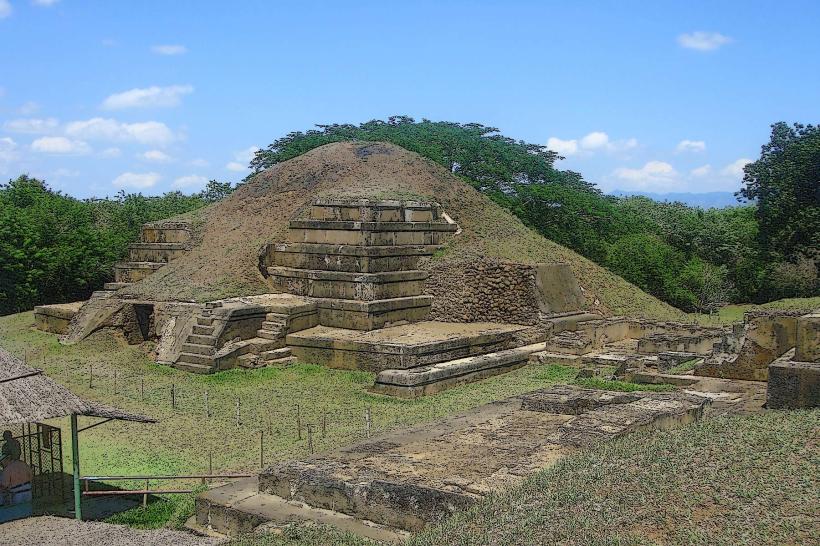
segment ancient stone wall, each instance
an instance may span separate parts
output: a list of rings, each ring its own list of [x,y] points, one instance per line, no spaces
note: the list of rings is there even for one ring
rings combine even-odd
[[[536,266],[532,265],[480,259],[471,261],[448,263],[431,262],[426,264],[431,276],[426,280],[425,293],[434,296],[430,319],[448,322],[499,322],[532,325],[539,321],[539,293],[536,283]]]

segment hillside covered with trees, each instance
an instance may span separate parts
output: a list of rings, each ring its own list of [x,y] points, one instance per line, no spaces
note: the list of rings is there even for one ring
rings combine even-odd
[[[505,137],[494,128],[475,123],[434,122],[400,116],[353,125],[321,125],[315,130],[291,133],[258,152],[250,164],[255,173],[328,143],[354,140],[387,141],[417,153],[445,167],[518,216],[527,226],[618,274],[649,293],[686,311],[708,311],[725,302],[763,302],[786,297],[804,297],[818,294],[818,250],[820,246],[820,130],[813,126],[775,124],[759,160],[747,166],[740,197],[749,201],[734,207],[704,210],[679,203],[660,203],[644,197],[615,197],[605,195],[577,172],[556,169],[554,165],[559,156],[545,147]],[[81,300],[111,278],[111,266],[125,255],[128,243],[136,239],[141,224],[191,211],[226,196],[232,186],[212,180],[203,192],[187,196],[175,191],[156,197],[119,193],[115,198],[79,200],[50,189],[45,182],[23,175],[0,187],[0,314],[15,313],[38,304]]]

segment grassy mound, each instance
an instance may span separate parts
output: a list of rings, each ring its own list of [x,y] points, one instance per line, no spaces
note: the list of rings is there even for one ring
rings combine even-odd
[[[204,301],[226,297],[266,292],[270,290],[258,270],[258,254],[263,244],[285,240],[288,220],[306,212],[311,201],[318,196],[355,198],[436,200],[464,229],[431,264],[482,257],[528,263],[545,262],[565,262],[570,264],[586,293],[588,306],[609,314],[622,314],[660,319],[679,319],[683,313],[643,292],[623,279],[566,248],[544,238],[524,225],[513,215],[440,166],[416,154],[391,144],[345,142],[325,145],[260,173],[226,199],[188,216],[195,226],[195,246],[191,252],[145,280],[125,289],[126,293],[148,299]]]

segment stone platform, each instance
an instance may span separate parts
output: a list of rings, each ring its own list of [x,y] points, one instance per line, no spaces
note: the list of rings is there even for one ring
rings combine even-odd
[[[34,310],[35,327],[42,331],[60,334],[65,334],[68,330],[71,321],[85,302],[77,302],[36,306]]]
[[[377,372],[388,369],[408,369],[512,348],[521,344],[516,341],[516,335],[527,330],[527,326],[493,323],[449,323],[426,321],[368,331],[319,326],[287,335],[286,343],[300,361],[324,365],[335,368],[368,370]]]
[[[434,422],[372,438],[335,451],[305,459],[278,464],[263,471],[258,478],[258,497],[274,507],[286,503],[301,503],[312,508],[350,516],[359,521],[409,531],[416,531],[471,506],[488,494],[520,483],[528,476],[555,463],[568,454],[634,431],[667,428],[698,420],[709,401],[705,398],[678,392],[666,393],[597,391],[567,386],[558,386],[481,406],[470,411]],[[197,497],[197,522],[221,532],[236,534],[239,528],[246,533],[259,522],[259,510],[245,510],[242,500],[229,502],[220,497],[220,490],[216,489]],[[225,514],[230,514],[231,524],[225,524]],[[247,489],[244,494],[253,496],[253,490]]]

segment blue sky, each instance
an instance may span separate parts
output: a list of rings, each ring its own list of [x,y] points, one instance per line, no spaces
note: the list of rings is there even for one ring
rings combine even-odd
[[[79,197],[114,195],[120,188],[154,195],[173,189],[196,192],[209,178],[237,181],[245,176],[252,151],[293,130],[305,130],[317,123],[360,122],[395,114],[491,125],[512,137],[549,145],[567,157],[557,166],[576,170],[605,189],[702,192],[738,189],[743,162],[756,158],[773,121],[817,123],[820,111],[820,2],[488,2],[153,2],[81,2],[74,0],[0,0],[0,180],[25,172],[45,179],[55,188]]]

